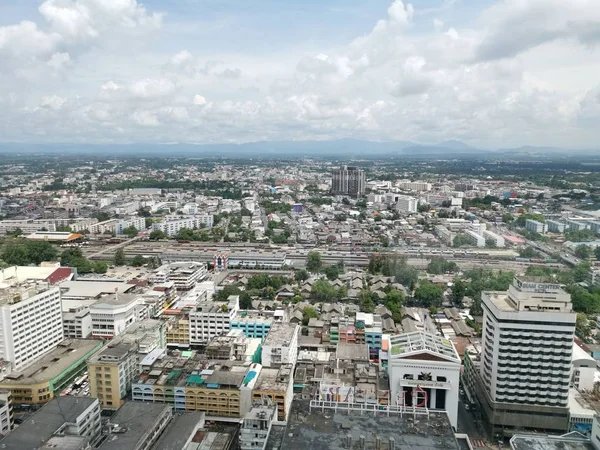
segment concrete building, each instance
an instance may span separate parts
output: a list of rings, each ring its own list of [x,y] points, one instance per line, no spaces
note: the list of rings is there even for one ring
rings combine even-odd
[[[505,239],[501,236],[495,233],[488,230],[484,230],[482,234],[483,238],[487,241],[492,241],[495,247],[500,248],[506,247],[505,246]]]
[[[480,234],[475,231],[468,229],[466,231],[465,229],[465,234],[469,239],[471,245],[478,247],[485,247],[485,238]]]
[[[273,422],[277,420],[277,410],[273,403],[267,401],[255,404],[249,412],[244,417],[239,435],[239,450],[265,450],[271,430]]]
[[[188,291],[192,289],[196,283],[204,279],[208,273],[206,263],[186,261],[187,262],[173,262],[162,266],[153,272],[150,278],[150,282],[157,284],[173,282],[178,291]]]
[[[408,214],[416,213],[418,208],[418,201],[416,198],[407,196],[397,196],[396,206],[396,210],[401,213]]]
[[[113,424],[113,429],[110,435],[98,448],[100,450],[133,450],[152,449],[154,444],[157,442],[163,432],[167,427],[173,415],[172,408],[167,405],[146,403],[131,401],[127,401],[111,418],[111,424]]]
[[[547,220],[546,223],[547,227],[547,231],[555,233],[564,233],[566,227],[565,223],[561,221],[551,220]]]
[[[132,388],[132,398],[139,401],[170,404],[177,411],[195,411],[204,412],[209,416],[241,418],[250,409],[252,402],[252,389],[261,370],[260,364],[251,364],[235,361],[209,361],[206,356],[193,351],[176,351],[156,357],[147,356],[140,364],[142,370]]]
[[[14,370],[20,370],[31,364],[42,355],[51,351],[64,339],[60,290],[56,287],[51,287],[48,283],[35,280],[20,280],[18,275],[12,278],[3,278],[4,274],[0,278],[0,359],[10,362]]]
[[[454,237],[453,233],[444,226],[442,225],[436,225],[434,228],[435,233],[441,241],[447,245],[452,245],[453,237]]]
[[[65,396],[56,398],[46,404],[29,417],[4,439],[0,440],[0,448],[11,449],[44,450],[49,449],[72,450],[88,450],[97,443],[101,433],[101,426],[100,407],[97,399],[88,397]]]
[[[467,383],[473,386],[484,417],[492,434],[513,432],[518,429],[566,431],[568,424],[568,410],[567,406],[571,372],[576,315],[573,311],[570,296],[556,284],[540,278],[528,277],[516,277],[507,292],[482,292],[482,305],[484,313],[481,356],[472,362],[465,359],[465,375],[475,379]]]
[[[391,336],[388,360],[388,370],[392,404],[400,406],[420,407],[429,409],[446,411],[453,427],[457,428],[460,370],[461,372],[461,360],[452,343],[448,339],[425,332],[420,331]]]
[[[416,191],[430,191],[432,188],[432,184],[427,182],[422,182],[418,181],[416,182],[405,181],[397,183],[400,189]]]
[[[594,390],[595,376],[597,365],[596,360],[587,352],[574,342],[573,347],[572,372],[571,377],[571,386],[572,386],[579,391],[586,391],[590,392]]]
[[[134,216],[132,217],[118,220],[114,228],[114,233],[121,236],[126,228],[132,227],[139,231],[143,231],[146,229],[145,218],[141,217]]]
[[[175,237],[182,228],[190,229],[199,229],[204,228],[208,229],[212,228],[214,222],[214,218],[212,214],[201,214],[203,215],[183,216],[165,216],[161,222],[152,223],[152,231],[161,231],[170,237]]]
[[[189,312],[189,332],[191,345],[206,345],[213,337],[225,334],[231,329],[230,325],[239,310],[239,296],[230,296],[227,302],[201,301],[197,303],[196,307]]]
[[[230,323],[230,327],[232,330],[237,329],[242,330],[247,338],[264,338],[268,333],[274,321],[273,316],[267,317],[261,314],[243,311],[241,311],[234,317]]]
[[[9,390],[0,390],[0,440],[4,436],[8,435],[14,426],[14,419],[13,408],[12,395]]]
[[[138,343],[126,343],[120,337],[114,340],[110,341],[87,361],[87,366],[89,377],[90,395],[98,399],[103,409],[116,410],[122,406],[138,373]]]
[[[278,368],[271,368],[263,367],[257,377],[252,393],[254,402],[259,402],[268,399],[277,407],[277,420],[282,421],[286,421],[289,415],[294,396],[293,388],[294,386],[294,366],[290,364],[283,365]]]
[[[297,359],[299,326],[292,323],[274,323],[271,327],[262,347],[262,365],[265,367],[273,367],[277,368],[287,364],[294,365]]]
[[[586,221],[580,220],[570,219],[566,221],[566,226],[568,231],[581,231],[585,230],[589,228],[589,223]]]
[[[548,229],[546,223],[541,222],[531,219],[527,219],[525,224],[525,228],[530,231],[537,233],[542,234],[546,233]]]
[[[356,167],[343,165],[338,169],[332,170],[332,193],[336,195],[348,195],[354,197],[359,197],[364,195],[366,187],[366,180],[364,171]]]
[[[105,297],[90,306],[90,312],[92,323],[92,336],[96,338],[111,338],[118,335],[134,322],[138,319],[138,307],[140,304],[140,297],[135,294],[113,294]]]
[[[189,412],[174,415],[167,427],[161,435],[159,439],[151,448],[151,450],[199,450],[203,449],[203,445],[220,450],[227,447],[219,446],[223,442],[230,442],[228,434],[224,440],[221,433],[212,432],[205,429],[205,414],[201,412]]]
[[[87,359],[103,345],[100,341],[92,340],[80,340],[75,339],[63,341],[55,349],[44,355],[23,369],[9,373],[0,382],[0,389],[11,391],[14,403],[18,404],[35,406],[44,404],[53,399],[56,393],[63,389],[85,369]]]
[[[89,337],[92,333],[92,319],[89,306],[85,304],[80,304],[69,307],[66,304],[70,302],[64,302],[62,315],[63,323],[64,337],[67,339],[84,339]],[[68,309],[65,311],[64,309],[66,305]]]

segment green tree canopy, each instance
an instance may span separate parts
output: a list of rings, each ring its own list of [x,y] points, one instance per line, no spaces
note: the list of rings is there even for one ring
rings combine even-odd
[[[427,308],[434,306],[439,308],[442,304],[443,300],[443,289],[439,286],[432,283],[426,280],[420,282],[415,292],[414,298],[419,301],[420,305]]]
[[[131,238],[137,236],[138,232],[137,228],[135,226],[131,225],[123,229],[123,234],[124,234]]]
[[[319,272],[322,267],[322,260],[320,252],[316,251],[310,251],[307,256],[306,263],[306,269],[310,272]]]
[[[577,257],[581,259],[586,260],[590,258],[592,253],[591,248],[587,245],[580,245],[575,248],[574,252]]]
[[[442,274],[460,271],[458,265],[454,262],[450,262],[443,258],[438,257],[430,260],[429,264],[428,262],[427,272],[431,274]]]
[[[149,239],[152,240],[156,240],[167,239],[168,237],[165,233],[159,230],[153,230],[149,235]]]
[[[114,257],[114,264],[117,266],[121,266],[126,264],[126,261],[124,252],[123,248],[120,248],[116,250]]]

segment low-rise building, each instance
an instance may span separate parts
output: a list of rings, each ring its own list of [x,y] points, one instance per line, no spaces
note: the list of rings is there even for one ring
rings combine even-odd
[[[113,294],[105,297],[90,306],[90,311],[92,322],[92,336],[96,338],[111,338],[118,335],[134,322],[138,319],[138,305],[140,305],[140,297],[135,294]]]
[[[64,341],[58,345],[55,349],[39,358],[32,364],[23,369],[9,373],[0,383],[0,388],[11,391],[14,404],[31,405],[42,405],[53,399],[56,393],[63,389],[84,370],[87,359],[102,346],[102,341],[73,339]]]
[[[45,450],[50,449],[87,450],[97,443],[101,432],[100,406],[97,399],[88,397],[65,396],[56,398],[46,404],[29,417],[5,438],[0,441],[0,448],[11,449]]]
[[[204,228],[208,229],[212,228],[214,221],[214,216],[211,214],[201,214],[203,215],[185,216],[165,216],[162,221],[153,223],[152,226],[153,231],[160,231],[164,233],[169,237],[173,237],[177,235],[181,229],[197,229]]]
[[[237,329],[242,330],[247,337],[252,338],[264,338],[268,333],[274,321],[273,316],[268,317],[262,314],[254,312],[241,311],[234,317],[230,323],[231,330]]]
[[[0,438],[9,434],[14,426],[13,404],[11,391],[7,390],[0,390]]]
[[[283,365],[294,365],[297,359],[298,345],[299,326],[292,323],[274,323],[271,327],[267,336],[264,341],[262,349],[262,365],[265,367],[272,367],[277,368]]]
[[[190,342],[191,345],[205,345],[216,336],[226,334],[230,329],[231,322],[239,310],[239,296],[230,296],[227,302],[201,301],[189,312]]]
[[[493,245],[498,248],[502,248],[505,247],[505,238],[495,233],[488,230],[484,230],[482,234],[485,241],[489,241],[493,242]]]
[[[100,450],[130,450],[151,449],[168,425],[173,415],[172,409],[167,405],[142,403],[144,402],[127,401],[111,418],[112,429],[110,435],[98,448]]]
[[[122,406],[126,397],[131,390],[132,382],[136,379],[138,372],[138,343],[125,342],[120,337],[108,342],[108,343],[87,361],[87,365],[89,377],[90,395],[99,400],[103,409],[116,410]]]
[[[531,219],[527,219],[525,223],[525,228],[528,230],[536,233],[543,234],[548,230],[546,223],[538,221]]]
[[[461,361],[452,343],[445,338],[425,332],[414,332],[391,336],[388,360],[388,372],[389,376],[391,401],[392,405],[415,407],[446,411],[453,427],[457,427],[458,412],[459,385],[461,366]]]
[[[69,307],[65,301],[62,314],[63,322],[64,337],[68,339],[84,339],[89,337],[92,333],[92,320],[89,305],[83,304],[74,305]],[[65,307],[69,308],[65,311]]]
[[[154,283],[165,283],[170,281],[173,282],[178,291],[188,291],[192,289],[198,281],[200,281],[205,278],[208,273],[206,263],[187,261],[185,262],[173,262],[162,266],[155,271],[149,280]]]
[[[261,401],[267,399],[277,406],[277,420],[283,421],[287,420],[293,399],[294,366],[289,363],[278,368],[273,368],[263,367],[259,374],[253,389],[253,398],[255,402]]]
[[[273,423],[277,418],[277,410],[275,406],[272,402],[264,401],[255,404],[249,412],[244,417],[240,431],[239,438],[239,446],[240,450],[265,450]]]

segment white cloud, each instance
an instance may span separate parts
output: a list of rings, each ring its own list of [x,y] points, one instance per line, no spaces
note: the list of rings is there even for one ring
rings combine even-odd
[[[432,141],[458,137],[476,145],[505,146],[526,144],[583,146],[598,143],[600,112],[596,73],[600,70],[598,42],[600,11],[595,0],[499,0],[468,27],[458,25],[450,11],[462,2],[447,1],[435,10],[418,10],[406,1],[391,1],[380,20],[364,26],[371,31],[342,45],[313,44],[311,48],[278,53],[209,51],[195,45],[194,27],[179,31],[177,22],[170,23],[171,35],[162,28],[163,15],[148,10],[135,0],[44,0],[38,17],[0,28],[0,135],[3,139],[26,140],[31,139],[109,141],[173,141],[202,142],[345,138],[392,139]]]
[[[134,97],[145,98],[153,98],[165,96],[173,92],[176,86],[169,80],[164,78],[146,78],[132,83],[129,89],[131,93]]]

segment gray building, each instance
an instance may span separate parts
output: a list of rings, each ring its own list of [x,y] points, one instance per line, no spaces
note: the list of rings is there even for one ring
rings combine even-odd
[[[365,194],[366,182],[365,173],[356,167],[343,165],[338,169],[332,171],[332,193],[338,195],[348,195],[354,197],[360,197]]]
[[[100,406],[97,399],[88,397],[65,396],[55,398],[29,417],[10,434],[0,441],[0,448],[11,449],[24,449],[33,450],[51,448],[66,450],[86,450],[98,440],[101,431]]]

